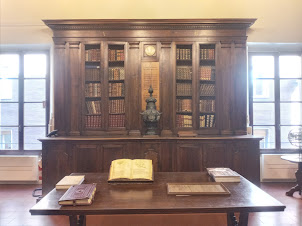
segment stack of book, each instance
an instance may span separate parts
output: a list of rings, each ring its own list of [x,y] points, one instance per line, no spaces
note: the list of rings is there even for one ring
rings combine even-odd
[[[109,49],[109,61],[124,61],[124,50],[114,49]]]
[[[190,66],[182,67],[178,66],[177,69],[176,77],[177,79],[186,80],[191,80],[192,78],[192,67]]]
[[[176,90],[177,96],[191,96],[192,94],[192,84],[184,83],[177,83],[176,86]]]
[[[88,61],[100,61],[100,49],[88,49],[90,50],[85,50],[85,60]]]
[[[125,127],[125,115],[123,114],[118,114],[114,115],[109,115],[109,127]]]
[[[109,97],[125,96],[124,95],[124,90],[125,92],[124,83],[109,83]]]
[[[176,50],[176,54],[177,60],[191,60],[192,54],[191,55],[192,50],[190,49],[183,49],[177,48]]]
[[[85,122],[86,129],[87,128],[98,128],[102,126],[102,124],[101,115],[86,115]]]
[[[177,111],[180,112],[192,112],[192,100],[190,99],[177,99]]]
[[[176,121],[177,127],[192,127],[192,115],[177,115]]]
[[[82,183],[84,181],[85,177],[84,175],[79,175],[77,176],[66,176],[59,181],[56,185],[56,189],[68,189],[72,186],[74,185],[78,185]]]
[[[215,115],[213,114],[207,114],[199,116],[200,123],[200,127],[204,128],[205,127],[215,127]]]
[[[109,80],[124,80],[125,78],[125,71],[123,67],[115,67],[113,68],[109,68]]]
[[[232,170],[229,168],[207,168],[207,171],[210,176],[217,182],[240,182],[240,175],[236,172]]]
[[[205,60],[214,60],[215,58],[215,50],[213,49],[200,49],[200,59]]]

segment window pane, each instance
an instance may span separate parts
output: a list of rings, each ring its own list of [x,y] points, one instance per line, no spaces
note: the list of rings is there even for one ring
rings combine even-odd
[[[274,57],[272,56],[253,56],[252,59],[252,74],[253,78],[274,78]]]
[[[27,101],[44,101],[45,99],[45,88],[46,84],[45,83],[45,79],[25,79],[24,84],[24,100]]]
[[[27,78],[45,78],[46,74],[47,65],[46,62],[47,59],[45,54],[26,54],[24,57],[24,77]]]
[[[291,130],[298,127],[293,126],[281,126],[281,148],[291,149],[295,149],[299,148],[295,146],[290,143],[288,139],[288,135]]]
[[[301,125],[302,123],[301,117],[302,117],[301,112],[302,114],[302,104],[298,103],[281,103],[280,106],[281,110],[280,108],[281,113],[280,114],[281,120],[281,124],[284,125]]]
[[[45,137],[45,127],[25,127],[24,130],[24,149],[27,150],[40,150],[42,149],[42,145],[40,141],[38,141],[38,139]]]
[[[289,79],[283,79],[281,80],[280,81],[280,100],[283,101],[300,101],[302,100],[301,93],[302,95],[301,88],[301,80]]]
[[[253,109],[254,113],[253,116],[254,116],[253,120],[253,124],[256,125],[274,125],[275,123],[275,115],[274,104],[272,103],[254,103],[253,105]]]
[[[0,79],[0,101],[3,102],[18,102],[18,80],[16,79]]]
[[[280,78],[300,78],[301,76],[301,57],[299,56],[280,56],[279,59],[279,65],[280,70],[279,75],[280,73]]]
[[[18,137],[18,127],[0,127],[0,149],[3,150],[18,150],[18,142],[19,138]]]
[[[0,78],[18,78],[19,74],[19,55],[15,54],[0,54]]]
[[[43,104],[41,103],[25,103],[24,106],[24,125],[44,125],[46,124],[45,119],[45,108],[43,108]]]
[[[16,103],[0,103],[0,126],[6,125],[13,126],[18,126],[18,121],[19,123],[18,116],[18,104]]]
[[[253,82],[253,100],[256,101],[274,101],[274,81],[272,80],[265,80],[267,79],[261,80],[255,79]]]
[[[260,148],[263,149],[271,149],[275,148],[275,127],[273,126],[255,126],[253,127],[254,135],[265,137],[264,138],[264,139],[260,141]]]

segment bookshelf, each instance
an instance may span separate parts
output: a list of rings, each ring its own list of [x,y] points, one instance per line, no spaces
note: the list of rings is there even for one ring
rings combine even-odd
[[[100,44],[86,44],[85,47],[85,93],[84,91],[85,97],[85,118],[84,122],[85,126],[85,129],[98,129],[102,127],[102,113],[101,108],[102,104],[101,85],[101,48]]]
[[[200,44],[199,47],[199,93],[198,91],[199,99],[199,128],[211,128],[215,127],[216,123],[216,113],[215,115],[216,107],[216,84],[215,79],[216,81],[215,70],[215,45],[207,44]]]
[[[193,73],[192,62],[192,45],[176,45],[176,128],[192,128],[193,124],[192,115],[193,114],[192,107],[193,106],[192,99],[193,95],[192,78]]]
[[[108,115],[109,113],[108,122],[108,128],[121,128],[125,127],[125,60],[124,45],[109,45],[108,48],[108,94],[109,98],[108,105]]]

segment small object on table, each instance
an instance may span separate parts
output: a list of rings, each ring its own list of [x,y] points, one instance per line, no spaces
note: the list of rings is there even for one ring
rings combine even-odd
[[[82,183],[85,179],[85,175],[79,175],[75,176],[66,176],[59,181],[56,185],[56,189],[58,190],[59,189],[68,189],[72,186],[74,185],[78,185]]]
[[[206,169],[208,173],[215,181],[216,182],[240,182],[240,175],[236,172],[232,170],[229,168],[215,167],[217,168],[206,168]]]

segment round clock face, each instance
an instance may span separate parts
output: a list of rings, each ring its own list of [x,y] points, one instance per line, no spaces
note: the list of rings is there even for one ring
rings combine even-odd
[[[156,50],[154,46],[148,46],[145,48],[145,52],[147,56],[153,56],[155,54]]]

